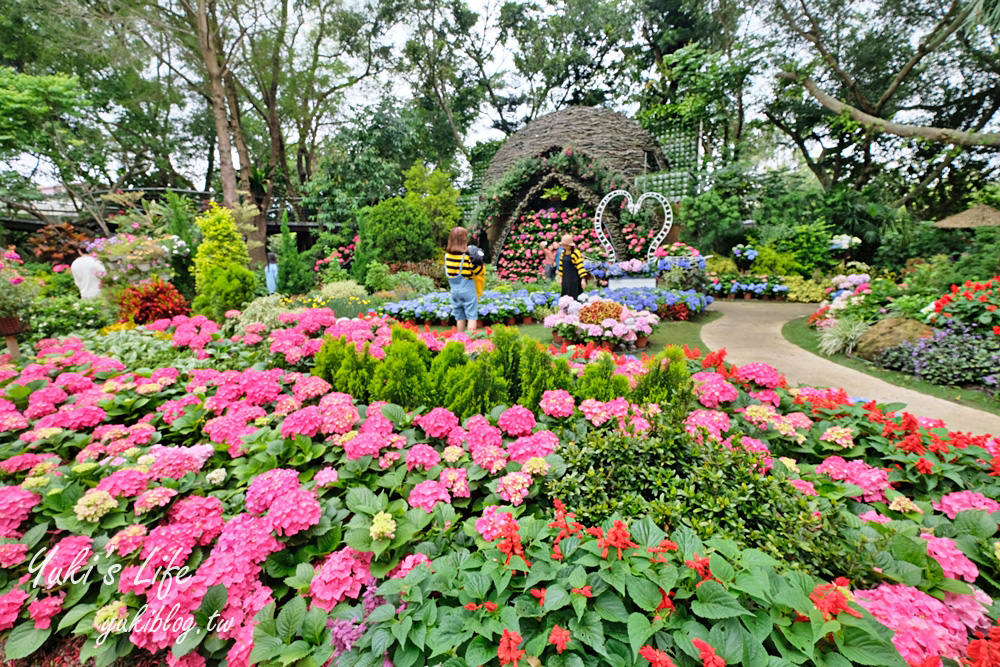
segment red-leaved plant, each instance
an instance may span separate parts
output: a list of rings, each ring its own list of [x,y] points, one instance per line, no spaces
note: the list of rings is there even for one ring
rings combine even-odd
[[[137,324],[144,324],[160,319],[189,314],[190,310],[189,304],[175,287],[170,283],[155,277],[137,285],[126,288],[121,295],[119,302],[119,315],[118,320],[122,322],[133,322]]]

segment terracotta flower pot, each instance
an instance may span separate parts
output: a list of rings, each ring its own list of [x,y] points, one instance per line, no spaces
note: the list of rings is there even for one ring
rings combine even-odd
[[[9,336],[18,334],[25,330],[18,316],[12,316],[10,317],[0,317],[0,336]]]
[[[563,340],[562,336],[560,334],[553,330],[552,334],[553,342],[558,345],[562,344]]]
[[[753,297],[753,295],[749,293],[747,293],[743,295],[744,300],[751,300]]]
[[[506,324],[509,326],[514,326],[516,323],[516,319],[513,317],[508,317],[506,320]]]
[[[533,318],[530,316],[524,316],[523,319],[523,324],[528,325],[533,324]]]
[[[483,329],[484,327],[484,322],[482,319],[478,319],[476,323],[477,328],[479,329]]]
[[[445,320],[443,319],[439,321],[439,325],[442,326],[448,326],[449,324],[449,320]]]
[[[731,293],[727,293],[726,298],[729,300],[734,300],[735,298],[735,294]]]
[[[638,336],[635,342],[635,346],[638,348],[646,348],[648,344],[648,337],[644,335]]]

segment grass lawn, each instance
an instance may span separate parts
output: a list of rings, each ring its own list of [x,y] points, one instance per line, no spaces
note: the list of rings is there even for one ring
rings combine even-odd
[[[812,353],[838,364],[880,379],[895,385],[923,393],[935,397],[982,410],[1000,416],[1000,402],[992,399],[982,391],[974,389],[937,385],[922,381],[912,376],[899,372],[887,370],[862,359],[843,355],[825,356],[818,351],[818,337],[815,331],[809,328],[806,323],[806,317],[788,321],[781,331],[786,340]]]
[[[691,321],[669,321],[661,323],[650,338],[648,347],[643,351],[649,354],[654,354],[660,351],[667,345],[674,345],[679,347],[685,344],[690,348],[698,347],[703,352],[707,352],[708,348],[701,339],[700,334],[701,327],[705,324],[721,317],[721,313],[709,310]],[[552,343],[551,332],[539,323],[527,325],[519,325],[515,327],[523,334],[546,344]],[[449,327],[434,326],[433,329],[444,330]]]

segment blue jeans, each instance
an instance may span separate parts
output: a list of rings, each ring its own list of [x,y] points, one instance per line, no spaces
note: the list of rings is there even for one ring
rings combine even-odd
[[[453,315],[457,321],[465,320],[475,322],[478,318],[478,301],[474,281],[459,276],[448,278]]]

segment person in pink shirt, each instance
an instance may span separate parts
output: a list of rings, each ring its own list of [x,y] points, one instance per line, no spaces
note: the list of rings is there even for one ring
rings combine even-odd
[[[556,272],[556,261],[557,249],[555,243],[546,243],[542,242],[541,246],[543,253],[543,261],[542,266],[545,278],[549,280],[553,280]]]

